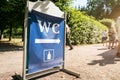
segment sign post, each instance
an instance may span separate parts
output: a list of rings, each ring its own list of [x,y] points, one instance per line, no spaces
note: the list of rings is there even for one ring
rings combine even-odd
[[[25,35],[24,52],[24,63],[23,76],[23,80],[30,79],[39,76],[47,74],[53,72],[62,70],[63,71],[74,75],[74,73],[72,73],[69,71],[64,69],[64,60],[65,36],[65,27],[64,12],[61,12],[58,7],[57,7],[50,1],[43,1],[33,2],[27,1],[27,8],[28,8],[25,20]],[[75,74],[75,75],[79,76],[76,74]]]

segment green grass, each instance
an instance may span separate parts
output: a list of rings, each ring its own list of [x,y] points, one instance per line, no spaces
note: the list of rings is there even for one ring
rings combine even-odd
[[[10,42],[8,38],[5,38],[1,40],[0,41],[4,43],[9,43],[14,45],[23,46],[23,43],[21,38],[13,38]]]

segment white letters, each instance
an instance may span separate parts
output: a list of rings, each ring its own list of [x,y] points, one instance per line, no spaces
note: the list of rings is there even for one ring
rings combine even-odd
[[[45,30],[48,34],[50,27],[52,27],[52,32],[56,34],[59,34],[59,30],[56,30],[61,26],[59,24],[55,23],[52,25],[49,21],[47,25],[47,22],[43,22],[43,26],[42,23],[42,21],[38,20],[38,21],[40,32],[43,32],[45,28]]]
[[[57,27],[59,27],[59,24],[55,23],[55,25],[54,23],[52,27],[53,33],[58,34],[59,34],[59,31],[56,32],[55,29]]]
[[[43,32],[43,31],[45,27],[46,32],[48,33],[50,26],[51,23],[48,22],[48,27],[45,21],[43,25],[42,25],[40,20],[38,20],[39,27],[41,32]]]

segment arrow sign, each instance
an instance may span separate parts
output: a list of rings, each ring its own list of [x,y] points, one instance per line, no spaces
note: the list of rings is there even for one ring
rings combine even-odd
[[[35,43],[58,43],[59,44],[60,43],[60,39],[35,39]]]

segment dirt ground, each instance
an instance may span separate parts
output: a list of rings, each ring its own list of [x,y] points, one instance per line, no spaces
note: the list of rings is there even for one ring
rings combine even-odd
[[[46,76],[41,78],[35,79],[33,80],[120,80],[120,58],[117,58],[115,57],[116,53],[116,48],[114,49],[107,49],[107,47],[102,45],[103,44],[95,44],[93,45],[76,46],[75,45],[73,50],[69,50],[69,47],[66,47],[65,52],[65,68],[69,70],[77,73],[80,74],[80,78],[76,78],[75,76],[70,75],[63,72],[59,72],[49,75]],[[16,73],[20,75],[22,75],[22,69],[23,63],[22,65],[23,57],[23,50],[22,46],[16,46],[9,44],[5,43],[1,43],[0,46],[0,80],[10,80],[14,79],[11,77]]]

